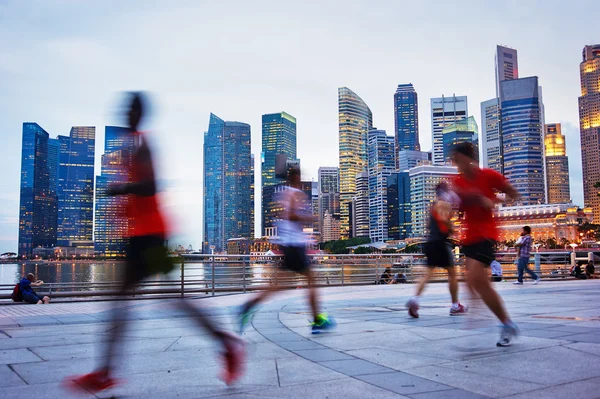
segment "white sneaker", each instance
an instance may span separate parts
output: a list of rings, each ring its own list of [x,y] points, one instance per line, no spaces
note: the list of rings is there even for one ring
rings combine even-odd
[[[535,281],[534,279],[533,285],[536,285],[540,283],[541,279],[538,277]]]
[[[523,285],[523,282],[516,281],[511,284],[515,285]]]

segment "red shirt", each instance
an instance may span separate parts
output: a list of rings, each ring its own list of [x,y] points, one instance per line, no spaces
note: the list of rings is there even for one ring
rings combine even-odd
[[[478,168],[472,178],[467,178],[463,173],[453,178],[453,182],[462,201],[461,210],[465,212],[464,222],[466,227],[466,231],[463,243],[467,245],[489,240],[497,241],[499,237],[496,221],[493,216],[493,209],[489,209],[480,205],[476,204],[465,203],[465,198],[471,194],[483,195],[496,203],[496,193],[505,189],[508,183],[504,176],[490,169],[480,169]]]

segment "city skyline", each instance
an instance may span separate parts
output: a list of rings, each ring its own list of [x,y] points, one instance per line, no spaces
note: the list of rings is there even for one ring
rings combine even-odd
[[[479,104],[495,95],[494,56],[497,43],[519,49],[519,76],[538,76],[544,88],[545,119],[562,124],[566,139],[572,180],[571,193],[576,204],[583,205],[578,121],[579,67],[583,45],[600,42],[600,38],[593,28],[578,23],[581,7],[592,13],[600,7],[591,1],[570,8],[559,3],[530,6],[514,3],[504,8],[473,2],[465,4],[464,10],[477,18],[467,27],[452,27],[456,35],[466,35],[467,40],[436,48],[436,57],[450,61],[442,68],[426,61],[439,34],[428,27],[441,24],[459,10],[444,4],[433,9],[421,4],[389,4],[376,9],[364,3],[351,4],[341,10],[334,2],[323,6],[321,17],[315,19],[310,4],[295,7],[296,20],[275,19],[274,24],[256,24],[264,10],[240,3],[239,15],[230,16],[236,28],[225,32],[217,29],[217,18],[200,27],[195,22],[200,14],[208,20],[226,10],[225,4],[206,7],[183,2],[178,8],[153,5],[141,9],[135,1],[118,7],[90,2],[84,6],[59,2],[40,3],[38,13],[31,13],[26,5],[11,0],[0,7],[4,22],[0,31],[7,39],[0,44],[3,56],[0,73],[6,88],[1,95],[0,128],[5,142],[0,163],[6,172],[1,181],[0,250],[15,250],[18,227],[20,128],[23,121],[35,121],[49,131],[67,133],[71,125],[97,126],[96,151],[99,155],[103,126],[123,124],[113,114],[119,104],[119,90],[146,89],[152,92],[154,115],[145,126],[156,145],[160,179],[166,192],[168,211],[174,214],[182,244],[198,247],[201,234],[202,184],[201,171],[202,134],[206,116],[210,111],[249,123],[254,128],[252,154],[260,154],[259,123],[263,113],[284,109],[298,118],[298,157],[302,159],[303,180],[316,179],[318,166],[337,164],[337,87],[346,86],[358,93],[373,111],[375,125],[390,132],[394,129],[392,95],[398,84],[412,82],[419,95],[421,149],[431,149],[428,100],[443,93],[467,95],[478,126],[483,126],[479,113]],[[214,65],[191,58],[188,43],[202,54],[239,52],[249,58],[244,67]],[[333,42],[354,37],[354,49],[370,56],[350,63],[343,57],[330,57]],[[260,43],[269,38],[268,48],[281,43],[281,58],[295,60],[272,67],[260,53],[268,45]],[[166,23],[164,13],[180,22],[167,32],[147,28]],[[415,14],[414,21],[397,27],[395,16],[400,12]],[[392,38],[409,33],[416,39],[402,43],[402,51],[394,51],[396,43]],[[43,70],[29,61],[32,51],[47,65]],[[148,62],[156,47],[164,49],[158,62]],[[569,33],[546,29],[554,23],[569,27]],[[500,21],[514,17],[514,28],[507,32]],[[370,45],[375,33],[381,33],[377,50]],[[474,37],[472,31],[483,28],[492,34]],[[285,15],[291,8],[283,6],[272,13]],[[305,34],[306,23],[312,25],[314,36]],[[220,41],[211,39],[214,32],[219,32]],[[37,96],[24,94],[36,88]],[[284,27],[285,35],[274,35]],[[100,157],[96,157],[96,170],[100,165]],[[136,33],[127,28],[136,25]],[[317,62],[325,56],[328,62]],[[68,9],[70,18],[63,17]]]

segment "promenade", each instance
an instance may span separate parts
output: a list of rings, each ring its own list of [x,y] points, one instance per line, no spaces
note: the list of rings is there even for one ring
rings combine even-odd
[[[240,383],[228,388],[218,378],[220,364],[214,344],[193,322],[173,306],[177,300],[141,300],[116,303],[130,309],[131,323],[123,341],[119,375],[126,381],[123,385],[97,395],[73,395],[61,387],[61,381],[68,376],[91,371],[99,361],[109,328],[110,310],[115,303],[103,302],[59,303],[46,306],[0,306],[0,398],[69,398],[73,397],[124,398],[407,398],[420,399],[529,398],[600,398],[600,281],[544,281],[538,285],[515,286],[509,283],[495,283],[523,334],[511,348],[497,348],[498,323],[479,301],[467,299],[467,292],[461,288],[464,303],[472,306],[469,316],[448,317],[448,292],[445,284],[431,284],[422,299],[420,319],[409,319],[403,305],[413,292],[415,285],[333,287],[320,290],[328,313],[338,321],[337,331],[313,337],[308,324],[309,314],[302,289],[286,291],[265,305],[255,315],[244,337],[248,344],[247,371]],[[187,299],[197,306],[205,306],[219,323],[232,330],[235,308],[253,294]]]

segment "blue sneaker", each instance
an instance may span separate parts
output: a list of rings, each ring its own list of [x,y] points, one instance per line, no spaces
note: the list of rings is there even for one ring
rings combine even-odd
[[[243,334],[243,333],[245,329],[251,321],[252,318],[256,310],[252,309],[253,308],[248,309],[247,310],[245,305],[243,305],[240,309],[237,316],[238,320],[238,331],[240,335]]]
[[[331,317],[330,317],[325,314],[319,314],[316,321],[312,323],[312,334],[319,334],[330,331],[335,328],[336,324],[335,320]]]
[[[506,347],[511,346],[514,338],[518,335],[520,331],[515,323],[511,321],[507,324],[503,324],[500,338],[496,345],[499,347]]]

